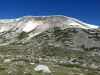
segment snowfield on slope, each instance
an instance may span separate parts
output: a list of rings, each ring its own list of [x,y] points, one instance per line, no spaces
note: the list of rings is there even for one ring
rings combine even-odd
[[[5,31],[5,27],[2,27],[2,29],[0,31],[1,32]]]
[[[67,17],[71,20],[70,21],[78,22],[84,25],[90,27],[88,28],[84,28],[86,29],[95,29],[99,27],[99,26],[91,24],[85,23],[77,19],[71,17]],[[81,27],[83,28],[85,27]]]
[[[85,29],[89,29],[88,28],[83,26],[80,24],[74,22],[67,24],[73,26],[77,28],[77,27]]]
[[[23,30],[23,31],[28,32],[36,28],[38,24],[39,23],[33,23],[32,21],[28,21],[28,22]]]
[[[87,24],[88,23],[82,23],[84,24],[90,27],[90,28],[94,28],[95,29],[99,27],[99,26]]]

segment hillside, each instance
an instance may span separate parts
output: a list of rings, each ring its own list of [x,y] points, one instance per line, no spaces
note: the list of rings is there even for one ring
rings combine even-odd
[[[88,24],[78,20],[78,19],[73,18],[65,16],[60,15],[56,15],[54,16],[26,16],[16,19],[10,19],[0,20],[0,66],[0,75],[98,75],[100,74],[99,69],[100,71],[100,27],[95,25]],[[34,71],[34,69],[37,65],[41,65],[40,64],[46,65],[50,68],[51,72],[52,73],[45,73],[41,71],[38,72]]]

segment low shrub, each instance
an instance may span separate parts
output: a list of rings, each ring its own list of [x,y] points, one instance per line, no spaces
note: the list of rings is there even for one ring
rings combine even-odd
[[[20,59],[15,59],[11,61],[21,61],[28,62],[30,61],[24,58],[18,58]]]
[[[6,70],[6,68],[2,67],[0,67],[0,70]]]
[[[83,68],[81,65],[77,64],[69,64],[65,63],[62,63],[58,64],[59,66],[70,67],[82,68]]]

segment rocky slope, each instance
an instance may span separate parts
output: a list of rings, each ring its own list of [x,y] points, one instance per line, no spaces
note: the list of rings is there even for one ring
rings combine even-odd
[[[16,19],[0,20],[0,45],[4,45],[9,44],[14,42],[15,43],[26,43],[30,41],[32,41],[30,40],[38,35],[42,35],[40,34],[46,33],[46,35],[53,36],[58,34],[59,37],[59,34],[62,36],[60,36],[63,40],[65,38],[61,35],[66,35],[64,36],[66,37],[67,33],[70,34],[70,38],[71,38],[73,34],[73,37],[71,41],[73,42],[71,43],[76,43],[74,39],[76,38],[77,39],[75,40],[80,39],[80,41],[83,41],[86,37],[87,41],[87,42],[91,42],[90,41],[92,40],[94,44],[96,43],[97,47],[98,46],[100,45],[97,45],[98,44],[100,43],[98,42],[93,41],[93,39],[88,38],[90,39],[87,38],[90,37],[90,35],[90,34],[86,33],[88,31],[90,33],[91,33],[91,36],[95,33],[97,33],[97,36],[99,36],[99,32],[95,30],[96,28],[97,30],[98,26],[87,24],[80,21],[76,19],[64,16],[24,16],[26,17],[22,17],[18,19]],[[83,34],[83,39],[79,37]],[[51,41],[55,41],[51,43],[55,43],[56,40],[54,39],[54,40]],[[87,45],[89,44],[87,43],[86,43],[84,44]],[[66,44],[66,38],[65,41],[64,41]],[[56,37],[57,39],[56,35],[54,38]],[[48,41],[50,41],[49,38]],[[60,39],[59,42],[61,42]],[[51,34],[54,33],[53,35]],[[77,35],[74,34],[76,33]],[[87,30],[91,30],[89,31]],[[44,38],[46,38],[45,36]],[[66,34],[63,34],[64,33]],[[81,42],[80,43],[81,45]],[[60,33],[61,32],[61,34]]]
[[[99,40],[100,35],[100,31],[96,29],[99,29],[99,27],[94,25],[90,25],[82,22],[76,19],[64,16],[33,16],[26,16],[18,19],[4,20],[0,20],[0,45],[12,44],[23,45],[23,44],[28,45],[33,45],[37,44],[38,45],[43,45],[41,44],[46,43],[54,45],[59,45],[68,47],[76,49],[84,48],[85,49],[99,49],[100,45],[100,38]]]
[[[0,75],[47,75],[47,74],[48,73],[42,73],[41,71],[37,72],[33,71],[36,66],[41,64],[49,66],[51,73],[48,74],[48,75],[100,75],[100,31],[100,27],[98,26],[84,23],[76,19],[70,17],[58,15],[59,16],[26,16],[16,19],[12,19],[0,20],[0,66]]]

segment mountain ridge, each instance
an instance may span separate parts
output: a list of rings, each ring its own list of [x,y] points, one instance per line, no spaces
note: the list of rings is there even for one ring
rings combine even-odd
[[[76,19],[70,17],[58,15],[59,16],[26,16],[16,19],[10,19],[4,20],[0,20],[0,26],[1,32],[4,30],[4,27],[3,27],[2,26],[3,26],[7,23],[8,25],[7,26],[10,24],[8,23],[12,24],[10,23],[15,23],[17,26],[16,22],[19,22],[20,24],[20,21],[24,21],[22,22],[23,24],[25,20],[25,22],[30,21],[27,23],[31,22],[31,23],[35,21],[39,22],[38,21],[44,21],[44,22],[41,23],[45,24],[43,23],[46,22],[48,23],[46,24],[50,23],[54,23],[58,21],[59,23],[55,25],[57,25],[60,26],[58,24],[60,23],[62,25],[66,27],[67,25],[67,27],[70,26],[68,27],[82,28],[89,29],[94,28],[98,28],[99,26],[87,24],[80,21]],[[61,23],[59,21],[61,20],[62,21],[61,19],[65,20],[63,22],[65,23]],[[46,20],[45,22],[44,20]],[[1,27],[2,27],[2,30],[1,28]],[[51,19],[50,20],[50,18],[51,18]],[[39,20],[39,19],[40,19],[41,20]],[[57,21],[57,19],[58,19],[58,20]],[[48,21],[49,20],[51,21]],[[33,23],[33,25],[34,25],[34,24]]]

